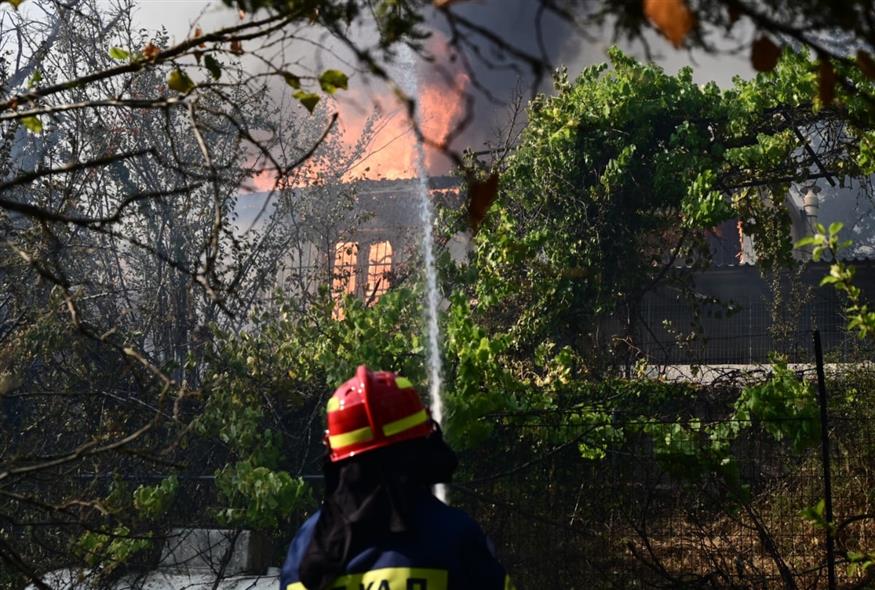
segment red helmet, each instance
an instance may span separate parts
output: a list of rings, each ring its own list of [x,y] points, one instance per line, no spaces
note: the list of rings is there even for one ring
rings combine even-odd
[[[391,372],[383,371],[372,372],[362,365],[357,368],[355,376],[339,387],[327,403],[327,418],[328,428],[325,439],[330,451],[330,460],[336,462],[372,450],[392,445],[402,441],[427,437],[436,429],[410,381]]]

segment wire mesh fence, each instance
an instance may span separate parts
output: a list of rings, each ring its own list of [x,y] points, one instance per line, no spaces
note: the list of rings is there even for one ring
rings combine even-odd
[[[620,434],[599,459],[584,459],[577,444],[560,444],[553,447],[525,448],[515,457],[492,457],[493,465],[508,464],[497,476],[473,477],[454,486],[454,498],[484,522],[522,588],[765,588],[808,589],[829,588],[826,540],[824,463],[820,443],[820,421],[816,417],[777,415],[739,419],[731,406],[740,389],[725,385],[701,388],[697,399],[650,414],[611,412],[611,428]],[[835,553],[836,588],[864,588],[873,583],[871,570],[862,569],[860,556],[875,552],[875,413],[872,409],[874,376],[871,368],[857,363],[829,373],[828,430]],[[560,429],[562,420],[527,426],[511,425],[498,429],[496,437],[527,438],[523,428]],[[814,387],[814,369],[799,367],[799,374]],[[808,429],[807,440],[792,439],[792,433]],[[480,461],[501,444],[480,450]]]
[[[793,362],[811,361],[811,332],[816,329],[820,332],[827,361],[844,362],[873,358],[872,343],[862,342],[846,330],[847,320],[844,316],[842,302],[833,298],[816,300],[805,304],[791,322],[775,322],[774,302],[759,295],[751,295],[731,302],[699,304],[695,309],[681,302],[645,301],[635,328],[635,346],[640,355],[654,364],[748,364],[769,362],[771,354],[780,353]]]

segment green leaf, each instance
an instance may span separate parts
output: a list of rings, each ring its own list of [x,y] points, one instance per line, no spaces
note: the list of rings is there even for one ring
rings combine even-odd
[[[297,90],[301,88],[301,82],[298,76],[288,72],[283,72],[283,77],[286,83],[292,88]]]
[[[843,227],[844,223],[836,221],[830,224],[829,229],[829,236],[833,236],[839,233]]]
[[[178,67],[169,74],[167,82],[169,88],[178,92],[183,93],[189,92],[191,90],[196,86],[188,75],[180,69]]]
[[[130,52],[121,48],[117,47],[111,47],[108,51],[109,56],[113,59],[119,61],[124,61],[130,58]]]
[[[218,81],[220,79],[222,72],[222,64],[216,59],[211,55],[208,54],[204,56],[204,64],[207,69],[213,78],[213,79]]]
[[[23,126],[29,131],[34,134],[39,134],[44,130],[43,124],[39,117],[35,116],[29,116],[21,119],[20,121]]]
[[[823,528],[828,525],[825,518],[825,503],[824,499],[820,499],[814,506],[807,507],[802,510],[800,514],[804,519],[817,526]]]
[[[134,492],[132,496],[134,508],[147,518],[154,518],[166,512],[178,489],[178,479],[175,474],[169,476],[156,485],[152,486],[140,485]]]
[[[33,88],[43,79],[41,71],[37,69],[33,73],[29,79],[27,84],[28,88]]]
[[[320,98],[318,95],[304,90],[298,90],[293,95],[308,111],[312,113]]]
[[[348,78],[346,74],[338,70],[330,69],[325,71],[320,75],[319,80],[320,85],[323,91],[332,94],[339,89],[348,89]]]

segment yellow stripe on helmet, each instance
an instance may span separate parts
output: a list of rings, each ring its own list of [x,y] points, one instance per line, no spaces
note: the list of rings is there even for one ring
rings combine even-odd
[[[417,412],[399,420],[388,423],[383,426],[383,432],[385,436],[392,436],[400,433],[417,426],[427,421],[428,417],[426,410],[422,409]]]
[[[362,428],[345,433],[329,436],[329,444],[332,449],[342,448],[353,444],[365,442],[373,439],[373,433],[369,425]]]

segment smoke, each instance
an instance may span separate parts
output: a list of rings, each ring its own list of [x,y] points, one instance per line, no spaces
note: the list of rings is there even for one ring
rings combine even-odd
[[[518,128],[525,124],[527,102],[538,92],[551,93],[553,71],[558,67],[566,67],[573,78],[587,66],[607,60],[607,49],[615,42],[613,25],[609,22],[599,27],[589,24],[585,29],[550,10],[542,9],[544,3],[538,0],[483,0],[453,3],[451,10],[466,23],[453,25],[437,9],[427,13],[425,25],[432,35],[424,44],[418,64],[420,87],[420,111],[424,135],[433,143],[444,143],[457,154],[466,148],[478,152],[500,147],[512,133],[511,120]],[[381,119],[380,132],[371,143],[374,152],[355,171],[370,178],[409,178],[415,176],[413,165],[414,138],[408,132],[407,112],[390,89],[378,81],[362,76],[353,80],[350,92],[338,98],[341,125],[345,128],[346,141],[351,142],[363,126],[361,122],[376,110]],[[651,57],[671,74],[686,66],[694,65],[694,79],[703,82],[714,80],[723,86],[729,85],[737,73],[749,78],[752,72],[745,56],[732,52],[732,42],[722,39],[712,40],[719,53],[707,54],[700,50],[685,52],[675,50],[654,32],[644,34],[649,50],[640,42],[616,42],[625,51],[641,61]],[[426,165],[431,176],[453,173],[451,161],[434,148],[426,148]],[[567,2],[571,9],[584,3]]]
[[[469,87],[473,102],[468,125],[451,146],[456,149],[470,148],[476,151],[486,149],[501,141],[501,135],[507,133],[510,111],[515,103],[521,101],[523,106],[538,92],[550,93],[552,89],[552,72],[557,67],[566,67],[573,78],[586,67],[606,60],[609,47],[616,44],[625,52],[642,61],[651,59],[671,74],[684,67],[693,66],[693,78],[700,83],[714,81],[724,88],[730,86],[736,74],[748,79],[754,74],[746,53],[736,51],[755,32],[748,23],[740,23],[730,35],[727,31],[716,31],[709,40],[714,51],[699,50],[677,51],[654,31],[645,31],[641,42],[615,38],[613,23],[608,19],[601,27],[588,22],[585,29],[550,10],[540,10],[544,3],[539,0],[485,0],[454,3],[451,8],[454,13],[503,40],[515,50],[535,58],[545,66],[541,71],[534,70],[521,55],[504,50],[470,28],[456,29],[457,37],[444,17],[437,11],[429,17],[428,26],[454,40],[459,50],[457,60],[462,62],[471,79]],[[585,17],[586,2],[559,2],[580,17]],[[439,68],[427,64],[420,76],[426,83],[440,74]],[[518,113],[516,124],[525,124],[525,113]]]
[[[515,104],[523,108],[536,92],[551,92],[553,67],[566,65],[572,77],[587,65],[606,60],[606,51],[613,41],[613,28],[609,23],[602,29],[587,28],[586,32],[549,10],[540,11],[543,3],[537,0],[475,0],[453,3],[451,10],[468,23],[454,29],[438,9],[427,12],[425,25],[433,34],[425,43],[418,65],[423,131],[431,143],[446,143],[456,154],[464,149],[479,151],[503,144]],[[357,68],[355,56],[329,38],[304,30],[300,42],[285,46],[280,57],[288,69],[312,78],[329,67],[350,73],[350,89],[323,101],[331,112],[339,112],[338,131],[344,144],[352,147],[363,137],[368,120],[376,116],[367,151],[343,179],[370,178],[409,178],[415,175],[413,163],[414,139],[409,131],[406,110],[388,85]],[[685,65],[695,65],[694,77],[699,81],[714,80],[725,86],[735,74],[750,75],[745,56],[731,55],[708,56],[700,52],[681,52],[673,50],[659,37],[647,35],[652,49],[665,55],[656,55],[656,62],[672,72]],[[177,0],[179,18],[169,32],[177,39],[187,37],[195,23],[203,23],[205,30],[236,20],[236,13],[216,4],[204,9],[203,1]],[[283,81],[270,79],[271,94],[286,112],[308,117],[288,96],[290,91]],[[450,174],[454,165],[437,150],[428,147],[425,161],[430,175]],[[141,20],[153,24],[166,21],[166,14],[142,1]],[[377,38],[375,30],[352,30],[357,42],[373,45]],[[642,44],[623,44],[622,49],[641,59],[646,57]],[[518,127],[525,123],[525,112],[518,112],[514,121]],[[500,48],[490,37],[501,39],[510,47]],[[249,60],[246,67],[261,68],[257,61]],[[529,58],[538,62],[542,68],[533,68]],[[268,184],[269,174],[257,185]]]
[[[429,144],[441,145],[458,153],[465,149],[480,151],[500,142],[515,104],[523,105],[537,92],[551,87],[551,66],[574,58],[579,60],[581,37],[572,25],[550,12],[539,15],[539,3],[528,0],[505,0],[501,2],[477,3],[460,3],[453,9],[474,28],[481,27],[506,42],[514,50],[508,51],[483,35],[473,33],[471,28],[453,30],[446,19],[437,12],[430,14],[425,24],[432,36],[424,43],[418,63],[419,93],[418,102],[422,131]],[[354,173],[372,178],[407,178],[415,176],[414,162],[415,142],[409,127],[406,110],[388,88],[375,84],[367,89],[362,85],[338,100],[346,141],[351,142],[362,131],[364,118],[372,110],[362,105],[373,105],[381,118],[369,153]],[[426,147],[426,167],[431,176],[453,173],[453,163],[438,148]],[[538,63],[536,69],[526,56]]]
[[[453,11],[473,26],[454,29],[439,12],[431,16],[427,24],[444,38],[453,39],[455,47],[450,54],[441,56],[432,64],[425,64],[420,74],[426,85],[446,77],[448,70],[462,68],[470,78],[469,90],[470,102],[466,126],[452,142],[453,149],[470,148],[478,152],[501,141],[501,135],[507,132],[507,121],[515,104],[521,100],[523,105],[537,92],[551,88],[552,68],[559,64],[580,61],[583,38],[572,24],[552,12],[539,10],[541,3],[528,0],[503,0],[499,2],[460,3],[453,5]],[[486,37],[475,32],[474,26],[490,32],[513,48],[511,52]],[[596,61],[604,56],[604,48],[591,48]],[[539,68],[529,62],[528,56],[539,62]]]

